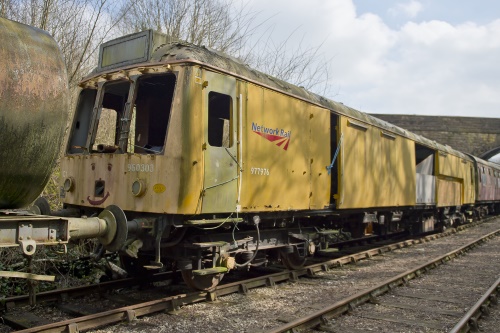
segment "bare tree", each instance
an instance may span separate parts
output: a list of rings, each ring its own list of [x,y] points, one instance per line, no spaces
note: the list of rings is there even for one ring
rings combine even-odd
[[[270,18],[259,19],[259,14],[241,2],[233,0],[125,0],[119,1],[101,0],[0,0],[0,15],[44,29],[54,36],[64,54],[71,87],[76,87],[79,80],[95,66],[99,45],[104,41],[115,36],[149,29],[153,29],[182,40],[216,49],[238,58],[255,68],[286,81],[316,92],[324,94],[328,88],[329,70],[329,62],[321,53],[322,45],[310,46],[305,44],[305,38],[295,43],[297,31],[292,32],[285,40],[274,42],[272,29],[268,28],[259,36],[255,34],[269,22]]]
[[[7,4],[10,2],[6,0],[0,0],[0,17],[5,17],[7,10]]]
[[[315,92],[319,94],[326,95],[330,93],[330,87],[329,83],[330,75],[330,65],[331,59],[327,59],[322,52],[322,43],[315,46],[310,46],[305,44],[306,35],[299,39],[297,38],[298,28],[288,35],[286,39],[276,42],[272,37],[272,33],[266,31],[267,38],[258,38],[254,44],[245,48],[249,47],[251,51],[247,52],[244,57],[244,61],[253,67],[257,68],[261,71],[285,81]]]
[[[1,10],[2,16],[11,19],[46,30],[53,36],[59,45],[64,56],[69,78],[70,87],[75,87],[83,75],[88,73],[95,64],[99,45],[112,34],[114,28],[121,17],[115,13],[125,13],[126,9],[121,8],[121,2],[106,0],[26,0],[22,1],[1,0]]]
[[[305,45],[304,37],[300,43],[291,43],[296,36],[296,31],[292,32],[287,39],[276,43],[272,38],[272,29],[265,29],[261,36],[256,36],[256,32],[268,22],[271,18],[258,19],[258,13],[252,11],[247,5],[243,5],[231,0],[129,0],[130,7],[120,23],[120,30],[124,33],[138,32],[147,29],[154,29],[176,38],[198,45],[203,45],[221,51],[238,58],[259,70],[289,82],[323,94],[328,91],[329,63],[321,53],[322,45],[310,47]]]
[[[256,13],[252,12],[244,5],[238,6],[231,0],[168,0],[164,1],[154,0],[129,0],[126,14],[120,25],[122,33],[130,33],[150,29],[154,29],[176,38],[198,45],[203,45],[231,54],[240,50],[259,24],[255,24]]]

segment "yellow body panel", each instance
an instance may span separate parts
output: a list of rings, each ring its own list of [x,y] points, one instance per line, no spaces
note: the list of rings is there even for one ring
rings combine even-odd
[[[179,201],[178,214],[195,214],[201,212],[201,203],[200,198],[203,186],[203,152],[204,132],[202,90],[202,83],[196,78],[201,75],[198,67],[185,67],[184,85],[185,89],[181,89],[183,97],[181,104],[179,115],[182,122],[178,126],[172,125],[169,130],[175,132],[174,137],[180,139],[182,143],[173,148],[178,152],[178,157],[180,160],[180,174]],[[174,141],[171,145],[175,145]]]
[[[243,132],[243,174],[240,203],[243,211],[284,210],[292,210],[324,208],[329,202],[329,178],[326,174],[326,167],[330,162],[330,150],[329,125],[330,112],[307,103],[253,84],[248,84],[244,99]]]
[[[451,154],[439,152],[437,154],[438,158],[436,160],[436,176],[438,177],[437,188],[437,207],[454,206],[459,206],[465,204],[473,204],[475,200],[475,196],[473,170],[474,167],[472,162]]]
[[[75,186],[73,190],[65,194],[64,202],[94,207],[104,208],[110,204],[115,204],[130,210],[149,212],[157,211],[158,207],[165,209],[165,203],[169,206],[175,206],[177,200],[168,194],[174,192],[173,184],[166,184],[165,179],[171,177],[161,177],[157,170],[167,167],[163,160],[151,155],[128,155],[99,154],[101,155],[73,156],[67,156],[62,160],[61,165],[63,178],[70,177],[75,178]],[[138,179],[142,180],[148,189],[142,197],[134,197],[131,191],[132,183]],[[102,196],[95,196],[94,188],[96,181],[104,181],[105,189]],[[153,192],[154,184],[158,188],[165,185],[165,190],[160,193]]]
[[[467,161],[463,167],[464,169],[464,197],[463,204],[474,204],[476,200],[475,182],[476,178],[474,176],[474,165],[472,161]]]
[[[462,183],[458,181],[453,181],[441,179],[437,179],[437,203],[438,207],[460,206],[462,201]]]
[[[346,117],[341,117],[340,128],[343,138],[341,154],[338,164],[339,172],[339,193],[337,201],[337,207],[343,209],[370,207],[390,207],[414,205],[416,198],[416,183],[415,150],[413,141],[393,134],[385,133],[379,128],[350,119]]]
[[[311,191],[310,189],[309,209],[322,209],[329,205],[331,192],[331,177],[327,172],[326,167],[331,163],[330,148],[330,131],[335,131],[335,128],[330,128],[330,112],[324,109],[314,106],[310,106],[310,114],[309,118],[310,130],[310,141],[308,145],[312,154],[310,157]]]

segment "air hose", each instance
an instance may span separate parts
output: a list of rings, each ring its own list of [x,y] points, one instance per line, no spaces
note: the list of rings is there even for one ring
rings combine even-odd
[[[259,228],[260,218],[257,214],[253,218],[254,223],[256,228],[257,235],[257,239],[256,246],[253,256],[246,262],[242,264],[235,263],[235,266],[238,267],[244,267],[250,264],[255,258],[258,252],[260,241],[260,232]]]

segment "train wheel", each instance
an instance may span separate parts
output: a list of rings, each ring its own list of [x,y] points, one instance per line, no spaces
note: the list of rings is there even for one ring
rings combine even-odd
[[[187,286],[195,290],[210,291],[214,289],[219,283],[222,279],[224,275],[223,273],[212,274],[202,275],[193,275],[191,270],[181,270],[183,279]]]
[[[297,246],[288,246],[279,252],[283,263],[288,269],[294,270],[302,268],[304,265],[306,260],[306,256],[299,253]]]

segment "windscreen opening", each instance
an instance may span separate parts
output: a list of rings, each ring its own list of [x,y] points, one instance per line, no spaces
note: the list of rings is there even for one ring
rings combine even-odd
[[[113,153],[118,151],[120,138],[127,139],[126,151],[141,154],[159,154],[163,152],[167,133],[176,81],[176,75],[170,74],[145,75],[138,78],[135,87],[136,92],[132,110],[127,113],[131,81],[120,81],[108,82],[103,85],[101,94],[95,89],[83,89],[80,94],[68,146],[68,154],[79,154],[87,152],[89,142],[90,149],[89,153]],[[94,110],[96,99],[101,99],[101,104]],[[94,135],[89,141],[89,135]],[[126,126],[128,121],[131,127]],[[131,119],[126,119],[128,114]]]
[[[138,82],[137,93],[133,114],[129,139],[133,139],[133,150],[130,146],[129,151],[141,154],[156,154],[161,153],[164,149],[171,111],[176,79],[175,74],[168,74],[164,75],[154,75],[139,78]]]
[[[101,110],[98,116],[98,124],[94,143],[91,151],[103,153],[116,151],[118,144],[118,140],[120,132],[120,127],[121,121],[124,117],[125,107],[128,97],[130,87],[130,83],[127,81],[122,81],[118,82],[110,82],[105,84]]]
[[[90,126],[90,120],[91,116],[97,94],[97,89],[83,89],[80,93],[73,123],[71,131],[71,135],[68,144],[68,154],[75,154],[82,153],[85,151],[85,147]]]

